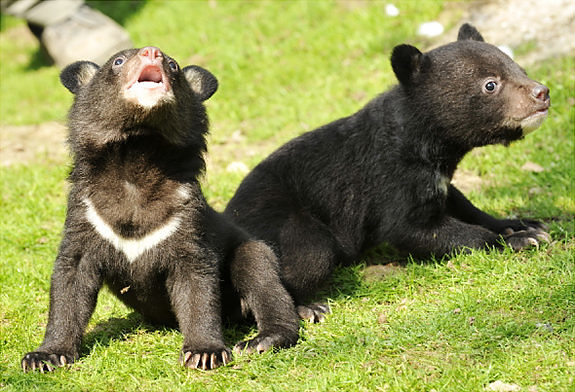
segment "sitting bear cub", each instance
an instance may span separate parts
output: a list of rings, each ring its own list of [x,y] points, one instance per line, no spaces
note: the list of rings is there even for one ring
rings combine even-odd
[[[476,208],[450,183],[456,167],[465,154],[475,147],[496,143],[509,144],[537,128],[546,117],[550,102],[548,88],[528,78],[524,70],[496,47],[486,43],[475,27],[465,24],[460,28],[458,40],[425,53],[410,45],[400,45],[394,48],[390,61],[399,84],[370,102],[358,112],[302,135],[284,145],[257,166],[243,181],[224,212],[241,226],[273,247],[280,259],[281,278],[298,306],[328,277],[336,264],[352,262],[367,248],[386,242],[415,255],[443,255],[466,248],[482,248],[501,247],[503,242],[516,250],[549,238],[542,224],[529,220],[497,219]],[[323,320],[324,306],[297,307],[301,317]]]
[[[96,305],[99,290],[104,282],[118,298],[153,323],[178,326],[184,336],[180,360],[185,367],[209,369],[228,363],[232,357],[222,337],[222,313],[228,315],[251,311],[259,328],[259,336],[235,346],[240,350],[263,351],[272,347],[287,347],[297,342],[299,322],[292,299],[280,282],[278,261],[272,250],[260,241],[253,241],[247,234],[209,206],[204,198],[198,179],[204,169],[205,135],[208,129],[208,120],[203,103],[217,90],[217,81],[211,73],[197,66],[180,67],[175,61],[153,46],[119,52],[100,68],[95,64],[83,61],[69,65],[61,73],[61,81],[76,97],[69,114],[69,142],[74,158],[65,229],[51,280],[49,319],[43,343],[37,351],[29,353],[22,360],[23,370],[52,371],[54,366],[63,366],[78,358],[83,333]]]

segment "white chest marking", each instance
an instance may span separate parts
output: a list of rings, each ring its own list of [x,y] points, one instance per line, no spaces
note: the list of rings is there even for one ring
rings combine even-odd
[[[129,262],[132,262],[149,249],[153,248],[172,235],[178,228],[181,222],[181,217],[176,215],[169,219],[164,225],[143,237],[136,239],[125,238],[118,235],[103,219],[98,213],[91,201],[88,199],[83,199],[86,206],[86,218],[100,235],[102,237],[109,242],[118,250],[124,253]]]

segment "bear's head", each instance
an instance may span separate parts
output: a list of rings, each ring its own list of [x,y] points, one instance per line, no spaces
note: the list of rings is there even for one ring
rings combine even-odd
[[[155,47],[146,47],[139,49],[130,49],[119,52],[113,56],[100,68],[96,64],[86,61],[75,62],[62,70],[60,77],[62,84],[75,94],[75,100],[69,114],[69,120],[72,144],[76,141],[103,147],[106,143],[125,140],[129,136],[156,133],[169,142],[178,145],[187,145],[201,140],[207,131],[208,123],[207,115],[202,102],[207,99],[216,91],[218,86],[217,80],[209,71],[197,66],[188,66],[181,69],[176,61]]]
[[[528,78],[524,70],[509,57],[495,46],[485,43],[480,33],[471,25],[465,24],[459,29],[458,40],[425,53],[410,45],[400,45],[394,48],[391,58],[392,67],[407,97],[406,103],[417,124],[421,124],[421,132],[435,132],[433,136],[466,150],[482,145],[500,143],[507,145],[539,127],[547,115],[550,105],[549,88]]]

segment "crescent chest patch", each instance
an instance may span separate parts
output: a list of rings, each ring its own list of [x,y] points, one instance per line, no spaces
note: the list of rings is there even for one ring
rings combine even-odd
[[[83,200],[86,207],[85,216],[88,221],[99,235],[111,244],[116,249],[122,252],[130,263],[147,251],[155,247],[174,234],[180,225],[182,217],[176,214],[169,219],[162,226],[142,237],[136,238],[128,238],[118,235],[114,230],[100,215],[91,201],[87,198]]]

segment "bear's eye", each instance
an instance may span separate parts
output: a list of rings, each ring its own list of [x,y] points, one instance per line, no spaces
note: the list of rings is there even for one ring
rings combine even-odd
[[[488,81],[487,81],[484,86],[484,91],[488,93],[493,93],[497,88],[497,82],[492,80]]]
[[[178,65],[173,61],[169,61],[168,64],[170,68],[174,71],[177,71],[178,69]]]
[[[124,62],[124,58],[120,57],[116,58],[113,62],[114,67],[115,66],[119,66],[123,64]]]

